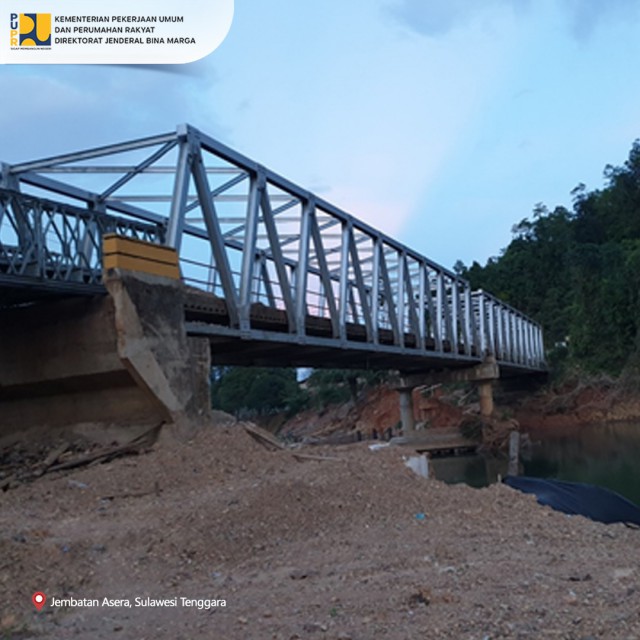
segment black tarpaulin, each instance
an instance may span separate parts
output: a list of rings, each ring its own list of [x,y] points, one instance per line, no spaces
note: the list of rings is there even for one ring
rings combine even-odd
[[[587,484],[519,476],[506,476],[503,481],[507,485],[523,492],[536,495],[538,502],[570,515],[581,515],[596,521],[608,524],[617,522],[631,524],[640,525],[640,508],[632,502],[615,492],[601,487]]]

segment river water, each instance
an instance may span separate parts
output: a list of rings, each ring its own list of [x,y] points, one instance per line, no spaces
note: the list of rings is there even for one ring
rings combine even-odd
[[[616,423],[615,424],[583,426],[569,429],[542,430],[529,432],[531,446],[522,453],[521,474],[541,478],[551,478],[599,485],[614,490],[640,506],[640,423]],[[474,455],[446,458],[434,458],[431,462],[435,477],[449,483],[463,482],[476,487],[481,487],[497,481],[499,476],[506,475],[507,461],[489,456]]]

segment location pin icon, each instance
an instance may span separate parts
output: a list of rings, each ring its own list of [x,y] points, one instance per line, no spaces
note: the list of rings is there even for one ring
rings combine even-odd
[[[32,601],[37,610],[40,611],[45,604],[46,600],[46,596],[43,592],[39,592],[39,591],[34,593],[32,597]]]

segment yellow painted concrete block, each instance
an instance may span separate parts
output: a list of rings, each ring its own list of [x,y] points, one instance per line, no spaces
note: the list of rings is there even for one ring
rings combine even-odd
[[[180,271],[178,254],[174,249],[144,241],[106,233],[103,237],[103,269],[106,270],[115,268],[141,272],[180,280]]]

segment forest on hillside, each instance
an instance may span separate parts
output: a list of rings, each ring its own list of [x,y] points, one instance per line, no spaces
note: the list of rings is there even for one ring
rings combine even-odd
[[[571,210],[561,206],[551,210],[542,204],[536,206],[531,217],[523,219],[513,227],[513,239],[498,257],[492,258],[483,266],[475,262],[469,268],[459,261],[454,269],[469,281],[474,289],[485,289],[531,316],[543,326],[549,362],[554,371],[578,370],[588,373],[605,373],[614,375],[637,372],[640,367],[640,346],[638,332],[640,321],[640,140],[635,140],[625,164],[619,167],[607,165],[604,171],[605,187],[589,192],[582,183],[572,191],[573,205]]]

